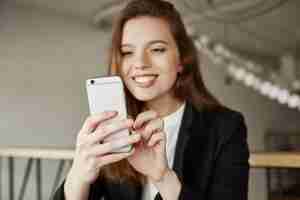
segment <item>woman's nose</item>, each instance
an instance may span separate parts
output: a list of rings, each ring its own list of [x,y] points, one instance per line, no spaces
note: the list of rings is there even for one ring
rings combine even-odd
[[[148,53],[142,52],[144,53],[140,53],[135,56],[134,61],[134,67],[138,69],[144,69],[150,67],[151,67],[149,58],[147,54]]]

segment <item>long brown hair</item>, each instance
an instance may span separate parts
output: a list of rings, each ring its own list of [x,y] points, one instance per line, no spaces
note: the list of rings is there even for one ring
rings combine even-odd
[[[171,3],[163,0],[131,0],[121,12],[113,28],[112,40],[109,59],[109,67],[108,75],[120,75],[120,68],[122,60],[121,49],[121,45],[124,26],[128,20],[138,17],[145,16],[156,17],[166,21],[170,27],[171,33],[175,40],[179,51],[181,64],[183,66],[183,70],[178,77],[176,81],[174,90],[175,98],[189,102],[199,110],[208,109],[215,109],[221,107],[220,103],[216,99],[208,90],[204,84],[201,73],[198,55],[199,55],[191,37],[189,37],[179,13]],[[136,172],[129,164],[127,160],[124,160],[105,167],[102,171],[104,176],[115,181],[126,180],[126,179],[136,183],[143,183],[144,177]],[[135,99],[125,86],[126,99],[128,111],[130,116],[135,117],[142,110],[143,103]]]

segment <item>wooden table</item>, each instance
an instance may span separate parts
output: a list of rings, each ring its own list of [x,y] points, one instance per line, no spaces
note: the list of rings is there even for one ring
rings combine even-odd
[[[252,168],[300,168],[300,152],[252,152],[250,155],[249,163]]]
[[[56,174],[53,185],[51,195],[52,195],[56,188],[59,183],[62,173],[67,161],[71,166],[71,162],[73,159],[74,153],[74,149],[69,148],[69,149],[64,148],[48,147],[18,147],[0,147],[0,175],[2,175],[2,159],[7,157],[8,161],[8,178],[9,200],[14,200],[15,193],[14,184],[14,169],[15,171],[14,163],[14,159],[19,158],[23,158],[28,159],[27,162],[25,171],[22,182],[21,188],[18,196],[18,200],[23,200],[24,196],[30,173],[31,173],[32,165],[35,161],[36,167],[36,185],[37,199],[42,200],[42,184],[41,161],[47,159],[52,159],[60,161],[58,167]],[[0,200],[2,199],[2,189],[0,185]],[[0,180],[2,181],[2,176],[0,176]]]
[[[300,198],[298,197],[291,196],[287,197],[283,194],[283,187],[284,189],[281,179],[282,179],[281,174],[281,169],[292,169],[300,168],[300,152],[293,152],[289,151],[291,152],[252,152],[250,155],[249,163],[251,168],[265,168],[266,170],[267,192],[267,199],[277,199],[294,200],[299,200]],[[277,178],[277,188],[279,188],[279,195],[276,195],[276,198],[273,197],[271,198],[271,169],[274,169],[275,167]]]
[[[74,149],[69,148],[69,149],[65,148],[45,147],[0,147],[0,157],[31,158],[41,159],[72,160],[74,155]],[[269,167],[276,168],[300,168],[300,152],[251,152],[249,162],[251,168],[265,168]]]
[[[0,147],[0,157],[13,157],[26,158],[47,159],[54,159],[58,160],[62,159],[67,160],[72,160],[74,155],[74,149],[69,148],[69,149],[64,148],[48,147]]]
[[[24,158],[28,160],[19,197],[18,199],[23,199],[25,191],[28,178],[30,173],[32,162],[35,161],[36,163],[36,175],[37,199],[41,200],[41,160],[46,159],[52,159],[59,160],[60,162],[57,172],[52,191],[54,191],[54,189],[57,185],[62,172],[62,167],[63,168],[66,161],[72,162],[74,154],[74,149],[70,148],[42,147],[0,147],[0,158],[8,158],[9,174],[9,192],[10,200],[14,200],[14,158]],[[251,168],[267,168],[265,169],[274,168],[300,168],[300,152],[251,152],[249,162]],[[0,192],[0,200],[2,199]],[[266,187],[270,187],[269,185]]]

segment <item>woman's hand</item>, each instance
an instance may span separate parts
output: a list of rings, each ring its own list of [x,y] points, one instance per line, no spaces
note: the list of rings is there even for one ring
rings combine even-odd
[[[103,143],[102,142],[105,137],[113,133],[126,129],[130,129],[133,125],[133,119],[117,120],[111,121],[116,116],[116,112],[104,112],[102,113],[88,117],[83,125],[82,129],[79,132],[77,138],[75,155],[72,166],[67,177],[65,187],[65,194],[74,197],[71,193],[80,190],[79,188],[86,188],[96,180],[102,167],[108,164],[119,161],[131,155],[133,151],[126,153],[115,153],[109,154],[112,150],[138,142],[141,137],[139,134],[135,134],[118,139]],[[73,200],[78,198],[69,198]],[[79,193],[77,196],[81,196]]]
[[[134,169],[148,177],[154,181],[159,181],[165,174],[169,169],[166,156],[166,138],[165,133],[163,130],[163,120],[158,116],[157,112],[151,110],[139,114],[136,119],[133,125],[134,131],[142,136],[142,140],[135,145],[135,150],[133,154],[128,158],[129,163],[131,164]]]
[[[133,154],[127,158],[130,164],[139,172],[143,174],[150,179],[152,183],[156,186],[163,199],[169,200],[178,199],[179,194],[181,190],[181,183],[178,178],[176,174],[173,170],[169,168],[166,155],[166,136],[164,130],[164,124],[162,119],[158,115],[155,111],[147,111],[138,115],[135,121],[133,126],[135,130],[138,134],[141,134],[142,138],[135,146],[135,150]]]

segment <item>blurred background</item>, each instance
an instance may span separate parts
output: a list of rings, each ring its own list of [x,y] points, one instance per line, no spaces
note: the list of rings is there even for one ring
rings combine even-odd
[[[88,105],[85,90],[85,80],[91,77],[107,74],[107,52],[110,42],[112,24],[114,17],[125,4],[125,0],[51,0],[0,0],[0,144],[0,148],[11,146],[41,148],[73,149],[77,133],[88,113]],[[227,106],[244,114],[248,128],[248,142],[252,153],[272,150],[297,152],[300,148],[300,141],[298,137],[300,133],[300,22],[300,1],[291,0],[174,0],[172,1],[182,14],[189,33],[193,37],[201,56],[203,76],[208,87],[217,98]],[[268,167],[262,168],[251,167],[249,187],[249,200],[262,200],[271,199],[270,193],[280,191],[281,195],[289,195],[297,185],[298,169],[282,169],[269,173]],[[42,177],[39,198],[49,199],[54,180],[59,166],[58,159],[43,159],[40,165],[40,174],[33,172],[28,174],[26,188],[23,199],[37,199],[36,175]],[[22,181],[28,165],[28,157],[14,158],[14,185],[12,192],[9,185],[9,170],[11,164],[5,155],[1,156],[1,188],[0,192],[2,199],[10,199],[13,192],[16,199],[22,191]]]

